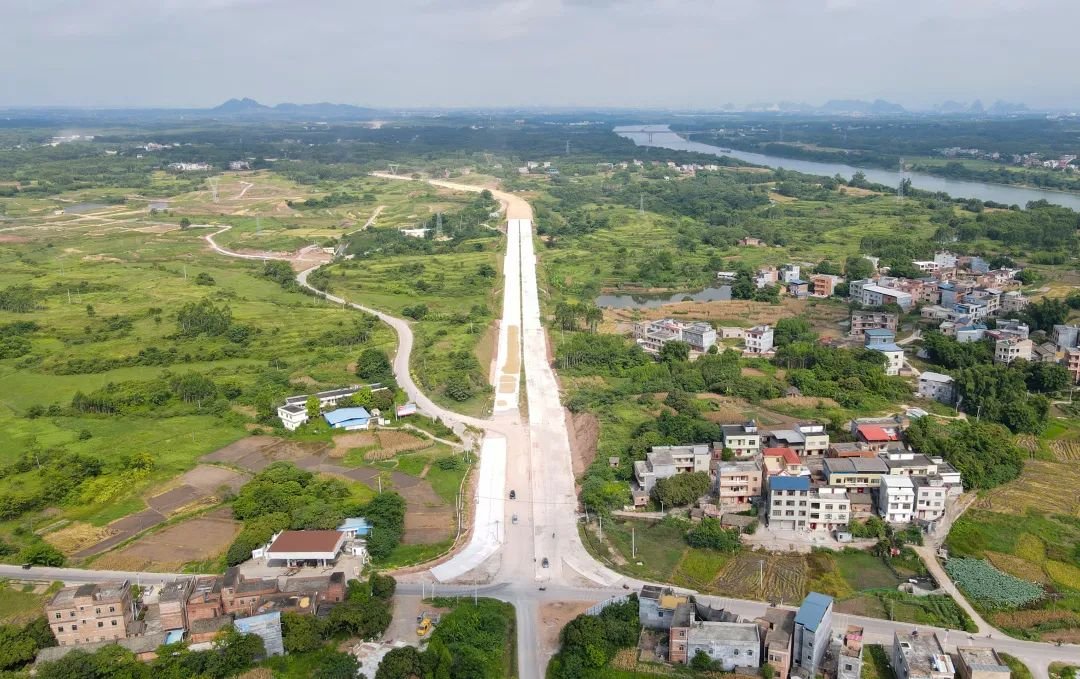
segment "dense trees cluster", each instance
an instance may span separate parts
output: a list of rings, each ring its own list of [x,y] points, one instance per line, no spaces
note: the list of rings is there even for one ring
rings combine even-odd
[[[43,617],[37,617],[23,625],[11,624],[0,625],[0,671],[9,671],[18,669],[27,665],[34,660],[39,650],[57,645],[47,620]]]
[[[0,289],[0,310],[21,313],[28,313],[35,310],[38,306],[38,293],[32,286],[25,284],[19,284]]]
[[[619,649],[633,647],[637,642],[640,631],[637,596],[633,593],[626,602],[607,606],[597,616],[581,615],[569,622],[560,633],[560,650],[551,660],[548,670],[548,676],[554,679],[584,679],[593,676],[613,658]]]
[[[1049,410],[1049,400],[1044,396],[1030,393],[1028,387],[1029,378],[1036,386],[1054,386],[1055,380],[1053,367],[1039,368],[1029,374],[1030,364],[1023,361],[1016,361],[1008,365],[982,364],[960,369],[954,372],[956,392],[962,399],[961,408],[969,414],[974,414],[980,419],[1003,424],[1014,432],[1038,433],[1044,424]]]
[[[677,474],[671,477],[657,480],[652,493],[654,499],[667,507],[686,506],[694,503],[708,492],[711,485],[711,480],[707,472],[693,472],[684,474]]]
[[[724,552],[737,552],[741,547],[740,530],[724,528],[718,518],[704,517],[701,521],[688,530],[685,538],[690,547],[711,549]]]
[[[375,679],[502,679],[512,669],[507,666],[509,646],[513,640],[513,606],[489,598],[476,601],[458,599],[452,602],[448,600],[436,600],[437,604],[454,606],[452,610],[443,616],[423,652],[411,646],[393,650],[385,656],[376,673]]]
[[[147,663],[137,660],[133,653],[116,645],[109,645],[92,653],[77,648],[58,660],[42,664],[36,668],[38,679],[113,679],[117,677],[128,679],[188,679],[193,676],[208,679],[225,679],[244,672],[265,655],[263,640],[254,634],[240,634],[230,626],[220,632],[211,649],[203,651],[190,651],[183,642],[161,647],[157,659]]]
[[[287,653],[304,653],[321,649],[332,637],[344,635],[368,640],[379,638],[391,623],[392,598],[396,588],[396,582],[393,577],[373,572],[365,582],[353,579],[348,582],[345,599],[331,609],[330,614],[326,618],[287,612],[282,615],[283,645]]]
[[[358,504],[352,500],[346,484],[336,479],[319,476],[286,462],[275,462],[259,473],[241,488],[233,503],[233,515],[244,523],[244,527],[229,548],[226,558],[229,565],[235,565],[250,558],[251,551],[264,545],[274,533],[286,529],[335,529],[348,516],[366,516],[375,529],[368,543],[369,551],[374,559],[385,558],[399,542],[404,526],[404,501],[397,493],[387,492],[376,495],[368,504]]]
[[[832,398],[842,406],[854,408],[865,408],[869,403],[885,401],[895,402],[907,396],[911,390],[903,379],[885,375],[885,356],[879,352],[861,348],[845,349],[822,346],[814,342],[796,341],[778,349],[774,361],[776,365],[788,368],[787,380],[799,389],[803,395]]]
[[[988,489],[1015,479],[1021,472],[1026,455],[1014,442],[1008,431],[998,424],[958,420],[945,424],[924,416],[914,421],[905,433],[906,440],[917,452],[932,456],[940,456],[960,471],[965,488],[974,489]]]

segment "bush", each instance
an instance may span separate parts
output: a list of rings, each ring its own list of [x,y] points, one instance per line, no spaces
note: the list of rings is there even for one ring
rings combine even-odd
[[[705,517],[695,526],[686,533],[685,540],[691,547],[704,548],[731,553],[739,551],[741,544],[740,533],[738,529],[729,529],[723,528],[719,519],[709,517]]]

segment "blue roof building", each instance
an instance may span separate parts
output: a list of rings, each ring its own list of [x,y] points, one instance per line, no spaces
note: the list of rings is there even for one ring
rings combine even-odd
[[[373,418],[371,414],[363,407],[351,407],[349,408],[341,408],[325,413],[324,417],[327,422],[332,428],[349,430],[356,429],[365,429],[369,427]]]
[[[349,534],[352,537],[359,537],[368,535],[372,529],[366,518],[360,517],[354,518],[346,518],[342,524],[336,530]]]
[[[281,614],[279,610],[273,612],[236,619],[233,624],[236,630],[242,634],[254,634],[262,638],[267,656],[284,655],[284,651],[281,624]]]
[[[831,621],[833,605],[832,597],[811,591],[807,596],[796,614],[793,643],[793,656],[794,666],[801,668],[811,676],[815,676],[831,639]]]
[[[769,487],[771,491],[809,491],[810,487],[810,476],[774,476],[769,481]]]

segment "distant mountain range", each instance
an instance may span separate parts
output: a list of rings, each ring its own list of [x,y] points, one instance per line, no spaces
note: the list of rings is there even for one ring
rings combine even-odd
[[[336,104],[325,102],[309,104],[282,103],[272,107],[262,104],[252,98],[233,98],[216,107],[203,112],[214,115],[243,116],[267,116],[319,118],[369,117],[375,113],[375,109],[343,104]]]
[[[767,111],[791,113],[812,113],[816,114],[885,116],[912,113],[937,113],[953,115],[1003,115],[1032,112],[1023,104],[997,100],[989,107],[984,107],[980,99],[969,103],[962,103],[950,100],[936,106],[929,110],[920,110],[908,109],[899,104],[880,99],[872,101],[844,99],[842,100],[830,100],[819,106],[798,102],[759,103],[751,105],[744,110],[753,111]],[[733,106],[729,105],[724,108],[738,110]]]

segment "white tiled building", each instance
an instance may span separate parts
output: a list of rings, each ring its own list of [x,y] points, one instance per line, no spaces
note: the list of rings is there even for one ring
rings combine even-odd
[[[880,488],[878,501],[880,517],[889,523],[896,524],[906,524],[911,522],[915,511],[915,498],[914,483],[910,476],[885,475],[880,478]]]
[[[767,354],[773,351],[774,334],[773,329],[770,325],[760,325],[747,330],[744,336],[745,353],[757,355]]]
[[[918,392],[920,396],[947,404],[952,404],[954,397],[954,380],[950,376],[934,372],[928,371],[923,373],[919,376],[918,387]]]

